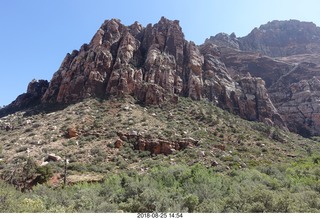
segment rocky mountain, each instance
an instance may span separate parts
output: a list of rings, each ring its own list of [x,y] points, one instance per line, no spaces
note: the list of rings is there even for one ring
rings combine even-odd
[[[275,120],[279,125],[284,126],[283,122],[271,102],[264,87],[264,82],[250,77],[244,78],[238,83],[231,78],[225,66],[219,59],[213,45],[207,44],[198,47],[192,42],[186,41],[178,21],[171,21],[162,17],[159,23],[144,28],[137,23],[127,27],[121,24],[119,20],[106,21],[95,35],[89,45],[84,45],[79,51],[74,51],[71,55],[67,55],[60,68],[55,74],[47,91],[42,98],[42,102],[61,102],[65,103],[74,102],[91,96],[102,97],[110,95],[132,95],[140,102],[147,104],[160,104],[166,101],[177,101],[178,96],[190,97],[195,100],[199,100],[205,98],[215,102],[221,107],[238,114],[247,119],[263,121],[267,119]]]
[[[172,21],[162,17],[157,24],[150,24],[145,27],[136,22],[130,26],[122,25],[120,20],[114,19],[105,21],[94,36],[89,44],[84,44],[79,51],[75,50],[66,56],[57,72],[53,76],[49,84],[33,81],[29,86],[36,83],[38,88],[35,92],[29,91],[4,109],[0,110],[0,115],[5,115],[12,112],[26,108],[35,103],[42,105],[75,103],[90,97],[106,98],[112,96],[133,96],[138,103],[159,105],[169,102],[176,103],[180,97],[189,97],[195,100],[205,99],[214,103],[219,107],[249,120],[260,121],[299,133],[305,136],[320,135],[318,98],[319,76],[318,57],[320,53],[320,28],[312,23],[293,20],[287,21],[273,21],[254,29],[247,37],[238,38],[233,34],[219,34],[206,40],[204,44],[198,46],[186,40],[178,21]]]
[[[301,22],[297,20],[290,20],[288,21],[273,21],[254,29],[250,34],[245,37],[239,39],[239,46],[241,50],[246,51],[260,51],[262,54],[267,55],[272,57],[297,55],[298,54],[320,53],[320,27],[317,27],[314,23],[310,22]]]
[[[316,135],[320,135],[319,124],[319,96],[318,87],[320,72],[319,65],[320,49],[320,29],[314,23],[292,20],[288,21],[273,21],[254,29],[247,37],[238,38],[233,34],[229,35],[225,34],[219,34],[206,40],[206,42],[211,42],[219,46],[221,53],[221,59],[226,66],[233,78],[246,76],[249,72],[253,77],[261,77],[266,83],[266,87],[271,100],[290,130],[306,136]]]
[[[304,21],[295,25],[306,31],[301,42],[293,41],[295,50],[289,48],[285,38],[274,37],[272,43],[267,38],[277,25],[284,25],[277,35],[286,36],[292,21],[280,22],[274,21],[257,29],[260,35],[250,34],[243,38],[221,33],[208,39],[201,45],[185,40],[180,23],[163,18],[158,23],[144,27],[137,22],[130,26],[126,26],[116,19],[105,21],[89,43],[67,55],[49,83],[44,80],[31,80],[26,92],[0,111],[0,212],[68,212],[284,212],[320,212],[319,188],[320,136],[319,122],[319,98],[320,82],[319,73],[320,55],[310,34],[318,29],[314,24],[311,29],[305,29]]]

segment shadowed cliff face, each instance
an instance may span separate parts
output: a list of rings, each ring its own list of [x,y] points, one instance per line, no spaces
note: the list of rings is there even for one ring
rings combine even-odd
[[[38,80],[33,80],[28,84],[27,91],[27,92],[18,96],[11,104],[6,107],[2,109],[0,109],[0,117],[17,112],[18,111],[33,107],[34,106],[41,104],[41,99],[47,89],[49,85],[49,82],[45,80],[41,80],[37,81]]]
[[[283,116],[283,117],[292,131],[299,133],[304,136],[308,137],[312,135],[319,135],[320,133],[320,67],[314,63],[306,62],[300,62],[299,64],[295,64],[295,66],[291,71],[279,78],[279,80],[270,87],[269,92],[272,100],[278,110]],[[289,60],[287,56],[285,60]]]

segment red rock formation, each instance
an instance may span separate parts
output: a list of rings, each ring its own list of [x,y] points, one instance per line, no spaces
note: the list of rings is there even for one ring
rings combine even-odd
[[[123,145],[123,141],[121,139],[117,139],[115,143],[114,144],[115,148],[121,148]]]
[[[320,110],[318,99],[320,98],[317,86],[320,75],[320,29],[314,23],[291,20],[289,21],[274,21],[253,30],[248,36],[241,38],[236,38],[226,35],[212,37],[205,42],[216,43],[221,59],[225,64],[231,77],[236,80],[249,74],[255,77],[261,77],[266,83],[267,92],[274,106],[290,130],[298,133],[306,137],[320,134],[319,124],[320,124],[319,118]],[[269,107],[261,107],[257,112],[267,112]],[[274,58],[263,55],[264,54],[271,56],[283,56]],[[240,50],[252,51],[246,52]],[[250,114],[255,115],[252,111]]]
[[[172,99],[172,95],[176,93],[179,94],[182,90],[182,81],[181,77],[184,60],[183,54],[185,41],[180,27],[178,21],[172,21],[162,18],[157,25],[148,25],[145,29],[138,22],[128,27],[122,25],[119,20],[114,19],[106,22],[102,25],[91,41],[89,45],[82,46],[80,50],[67,55],[61,66],[52,79],[49,88],[41,100],[45,103],[55,102],[64,103],[75,102],[88,97],[103,97],[107,95],[132,95],[141,101],[152,104],[158,104],[169,98]]]
[[[0,111],[0,116],[40,102],[44,104],[53,103],[70,103],[80,101],[85,98],[131,95],[141,102],[147,104],[160,104],[166,101],[177,102],[179,96],[189,97],[195,100],[207,99],[224,109],[237,114],[246,119],[262,121],[285,128],[287,122],[291,131],[298,132],[306,136],[320,134],[318,116],[319,112],[317,100],[319,95],[315,85],[317,81],[313,78],[319,78],[320,28],[311,23],[295,21],[274,21],[255,29],[247,37],[237,38],[235,34],[219,34],[206,40],[203,45],[197,46],[192,42],[186,41],[178,21],[172,21],[162,17],[158,23],[144,27],[137,22],[129,26],[125,26],[117,19],[108,20],[104,22],[94,36],[89,44],[84,44],[79,51],[74,51],[66,56],[57,72],[53,76],[50,84],[35,82],[29,86],[27,94],[17,98],[10,106]]]
[[[123,145],[123,141],[124,141],[132,143],[135,150],[144,151],[150,151],[150,153],[155,154],[162,154],[166,155],[170,154],[175,150],[183,150],[187,148],[192,147],[198,146],[198,141],[194,139],[190,138],[181,139],[176,141],[172,141],[160,139],[150,139],[137,134],[118,133],[118,136],[121,138],[117,140],[116,139],[115,146],[119,141],[120,140]]]
[[[67,129],[67,133],[66,136],[68,138],[73,138],[78,136],[78,133],[76,128],[75,127],[71,127]]]

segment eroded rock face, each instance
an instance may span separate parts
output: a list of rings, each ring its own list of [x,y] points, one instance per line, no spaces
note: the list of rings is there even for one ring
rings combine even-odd
[[[239,40],[238,39],[235,34],[236,33],[231,33],[233,34],[229,35],[225,33],[219,33],[213,37],[213,36],[206,40],[205,43],[210,42],[220,47],[228,47],[233,49],[240,50]]]
[[[177,102],[179,96],[189,97],[195,100],[206,98],[231,112],[237,113],[244,118],[264,121],[265,118],[272,119],[272,115],[277,113],[275,107],[268,107],[269,113],[256,112],[264,107],[271,104],[266,94],[256,96],[260,108],[245,98],[243,92],[247,89],[241,87],[244,83],[239,85],[233,80],[224,64],[221,60],[215,44],[209,42],[199,47],[192,42],[186,41],[178,21],[171,21],[163,17],[156,25],[149,25],[145,28],[136,22],[130,26],[125,26],[115,19],[105,22],[97,32],[90,43],[81,47],[80,51],[75,51],[67,55],[58,71],[54,74],[49,87],[42,99],[44,103],[56,102],[61,103],[75,102],[88,97],[102,97],[110,95],[133,95],[138,101],[148,104],[160,104],[166,101]],[[229,42],[236,42],[236,37],[232,36]],[[250,113],[244,111],[250,108]],[[265,85],[262,82],[260,87]],[[254,94],[258,92],[252,91]]]
[[[42,96],[43,96],[49,85],[49,82],[45,80],[32,80],[29,84],[28,83],[27,92],[18,96],[13,102],[6,107],[4,109],[0,110],[0,117],[5,115],[19,111],[35,105],[40,104]]]
[[[162,17],[158,23],[144,27],[137,22],[129,26],[125,26],[117,19],[108,20],[104,22],[94,36],[89,44],[84,44],[79,51],[76,50],[66,56],[57,72],[53,76],[49,84],[44,81],[34,82],[29,85],[27,93],[20,96],[8,107],[0,111],[0,116],[35,104],[65,103],[69,104],[90,97],[100,97],[132,95],[137,101],[146,104],[161,104],[166,101],[177,102],[179,96],[189,97],[195,100],[206,99],[213,102],[220,107],[238,115],[245,119],[262,121],[285,128],[288,123],[291,130],[307,136],[320,134],[318,126],[318,92],[315,85],[319,77],[320,55],[320,29],[312,23],[295,21],[274,21],[255,29],[247,37],[237,38],[235,34],[219,34],[206,40],[204,44],[198,46],[191,42],[185,40],[184,35],[178,21],[172,21]]]
[[[48,87],[38,96],[43,104],[58,103],[69,104],[90,97],[99,97],[131,95],[144,104],[161,104],[166,101],[177,102],[179,96],[189,97],[195,100],[206,99],[229,111],[237,114],[246,119],[263,121],[267,119],[272,120],[277,111],[273,106],[266,92],[265,86],[261,79],[256,79],[252,77],[244,79],[234,77],[236,70],[232,71],[225,66],[221,52],[221,46],[239,50],[239,42],[235,35],[218,34],[215,38],[211,38],[199,47],[192,42],[186,41],[178,21],[172,21],[162,17],[158,23],[153,25],[149,24],[146,28],[136,22],[130,26],[124,26],[119,20],[115,19],[105,21],[89,43],[82,46],[79,51],[75,50],[66,56],[57,72],[53,76]],[[33,94],[35,89],[31,86],[27,91]]]
[[[199,141],[196,140],[192,138],[186,138],[174,141],[167,140],[161,139],[150,139],[136,133],[135,134],[129,133],[118,133],[118,137],[119,135],[120,139],[116,140],[115,145],[116,146],[120,140],[122,145],[124,141],[132,143],[135,150],[144,151],[148,151],[152,154],[161,154],[168,155],[172,153],[176,150],[183,150],[187,148],[200,146],[199,145]]]
[[[236,81],[249,74],[255,77],[261,77],[266,83],[267,92],[274,106],[290,130],[307,137],[320,134],[319,125],[319,94],[317,89],[317,85],[320,74],[320,29],[314,23],[291,20],[289,21],[274,21],[255,29],[247,36],[235,39],[228,35],[218,35],[207,40],[206,43],[211,42],[216,44],[221,59],[226,66],[230,76]],[[258,112],[268,108],[262,108],[256,111]],[[251,115],[256,115],[249,111]]]
[[[237,50],[231,49],[230,55],[226,57],[222,55],[228,53],[224,50],[223,54],[216,51],[222,51],[222,47],[218,47],[211,40],[207,40],[205,44],[201,45],[200,48],[204,56],[203,75],[204,86],[203,84],[203,96],[214,102],[222,108],[239,115],[243,118],[254,121],[259,121],[264,122],[267,120],[273,121],[273,124],[282,128],[287,128],[285,123],[270,99],[263,79],[259,77],[252,77],[248,70],[243,71],[243,60],[239,60],[237,54],[239,53]],[[227,67],[224,63],[230,64]],[[248,59],[252,61],[254,59]]]
[[[297,20],[291,20],[287,21],[273,21],[254,29],[250,34],[242,38],[237,39],[239,40],[240,49],[244,51],[258,51],[265,55],[272,56],[270,57],[287,56],[301,54],[320,53],[320,28],[311,22],[301,22]]]
[[[279,105],[278,109],[283,115],[292,131],[299,133],[305,137],[309,137],[312,135],[316,135],[320,133],[320,106],[319,102],[320,98],[320,82],[319,77],[313,77],[312,79],[306,80],[302,80],[296,83],[291,84],[289,88],[290,99],[283,104]]]
[[[271,98],[288,125],[291,131],[296,132],[306,137],[320,134],[320,84],[320,68],[314,64],[308,63],[300,63],[287,74],[282,77],[269,89]]]
[[[172,99],[173,95],[183,93],[183,81],[181,77],[183,76],[184,56],[186,42],[178,21],[172,21],[163,18],[155,25],[149,25],[145,28],[136,22],[132,25],[128,27],[121,24],[119,20],[113,19],[104,23],[100,28],[93,38],[90,44],[82,46],[80,50],[67,55],[60,68],[55,74],[52,79],[49,88],[41,100],[45,103],[55,102],[62,103],[66,103],[75,102],[88,97],[104,97],[110,95],[133,95],[140,101],[150,104],[158,104],[168,99]]]

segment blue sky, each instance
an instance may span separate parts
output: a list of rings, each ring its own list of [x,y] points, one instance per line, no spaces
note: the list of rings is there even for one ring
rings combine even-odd
[[[0,106],[9,104],[18,95],[25,92],[28,84],[33,79],[45,79],[50,80],[53,74],[59,67],[66,54],[74,49],[79,49],[83,43],[88,43],[105,19],[118,18],[127,26],[138,20],[144,27],[149,23],[157,23],[162,16],[172,19],[180,20],[180,24],[187,40],[191,40],[198,44],[203,43],[205,39],[220,32],[230,33],[235,32],[237,36],[245,36],[254,28],[273,20],[281,20],[296,19],[304,21],[311,21],[320,26],[320,0],[314,0],[179,0],[163,0],[159,1],[145,0],[118,0],[114,1],[106,0],[0,0],[0,41],[1,45],[0,60]]]

